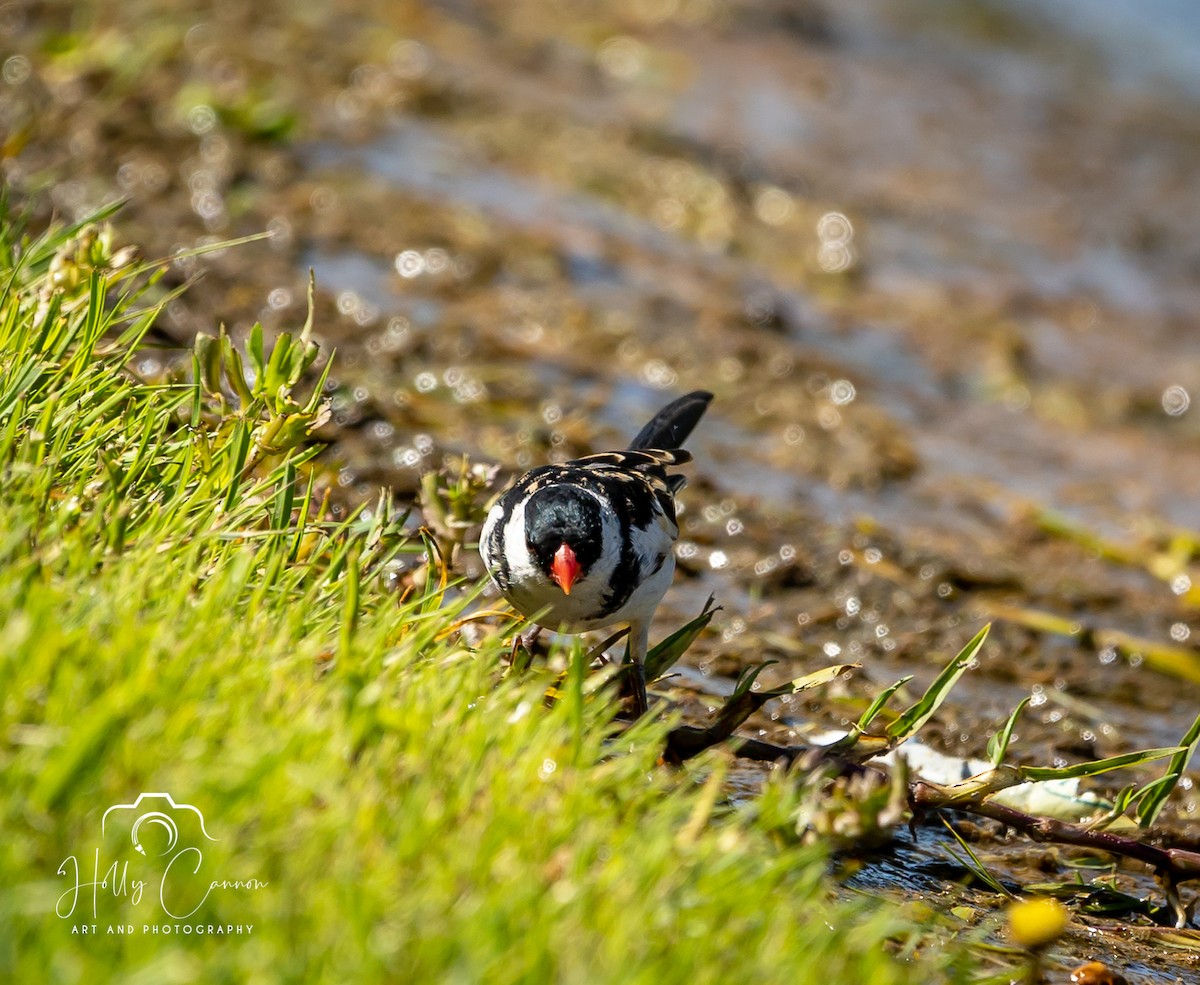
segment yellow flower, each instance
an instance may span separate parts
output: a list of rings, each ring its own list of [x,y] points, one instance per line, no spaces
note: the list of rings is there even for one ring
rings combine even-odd
[[[1008,910],[1009,935],[1015,943],[1027,948],[1038,948],[1046,946],[1062,934],[1069,921],[1068,910],[1060,903],[1052,898],[1043,897],[1015,902]]]

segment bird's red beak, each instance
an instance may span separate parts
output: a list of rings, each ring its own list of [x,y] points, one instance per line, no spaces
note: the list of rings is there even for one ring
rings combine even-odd
[[[556,552],[551,567],[551,576],[566,595],[570,594],[572,586],[579,574],[581,569],[574,552],[567,544],[563,543]]]

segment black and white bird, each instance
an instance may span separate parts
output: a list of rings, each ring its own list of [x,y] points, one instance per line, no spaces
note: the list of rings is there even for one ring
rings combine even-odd
[[[629,624],[635,715],[647,711],[644,668],[651,619],[672,581],[675,565],[673,546],[679,534],[674,499],[687,479],[666,469],[691,461],[691,454],[680,448],[709,405],[713,394],[697,390],[667,405],[638,433],[627,450],[602,453],[528,471],[498,498],[487,515],[480,537],[480,556],[494,583],[515,609],[546,627],[576,633],[622,624]]]

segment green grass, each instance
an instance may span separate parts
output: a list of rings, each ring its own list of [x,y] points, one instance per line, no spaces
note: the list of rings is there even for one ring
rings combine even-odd
[[[123,267],[106,234],[62,229],[32,240],[6,219],[0,237],[0,876],[0,980],[16,982],[683,982],[896,983],[952,980],[946,953],[913,957],[921,929],[876,901],[833,898],[822,851],[782,836],[766,810],[734,812],[716,803],[710,756],[680,772],[656,764],[669,722],[647,722],[617,737],[611,702],[574,683],[553,707],[544,706],[544,675],[503,676],[503,625],[470,647],[446,628],[471,600],[471,589],[442,593],[435,579],[405,599],[385,588],[387,565],[421,552],[386,501],[335,524],[319,503],[306,435],[323,409],[300,379],[314,356],[304,331],[280,348],[252,340],[243,359],[224,338],[200,340],[191,373],[171,385],[142,383],[125,368],[165,297],[154,272]],[[189,910],[210,879],[262,880],[264,889],[214,891],[185,922],[166,917],[156,895],[167,855],[137,856],[125,839],[99,836],[104,810],[159,790],[200,809],[216,842],[205,842],[201,872],[169,881]],[[72,855],[88,870],[96,849],[149,884],[139,902],[103,890],[94,919],[89,898],[64,919],[60,865]],[[242,937],[151,935],[142,927],[175,923],[254,926]],[[131,936],[106,933],[118,924],[135,927]],[[81,924],[97,925],[98,935],[71,933]]]

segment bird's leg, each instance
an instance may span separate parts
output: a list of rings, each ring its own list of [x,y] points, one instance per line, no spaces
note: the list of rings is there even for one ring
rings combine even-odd
[[[648,651],[649,625],[630,623],[629,651],[631,665],[629,669],[633,703],[633,715],[635,720],[648,712],[648,700],[646,686],[644,661]]]
[[[513,635],[509,659],[510,665],[515,671],[522,672],[527,669],[533,659],[534,647],[542,630],[541,626],[535,624],[526,634],[517,633]]]
[[[532,654],[543,629],[542,625],[534,624],[531,629],[520,638],[521,644],[526,650]]]

